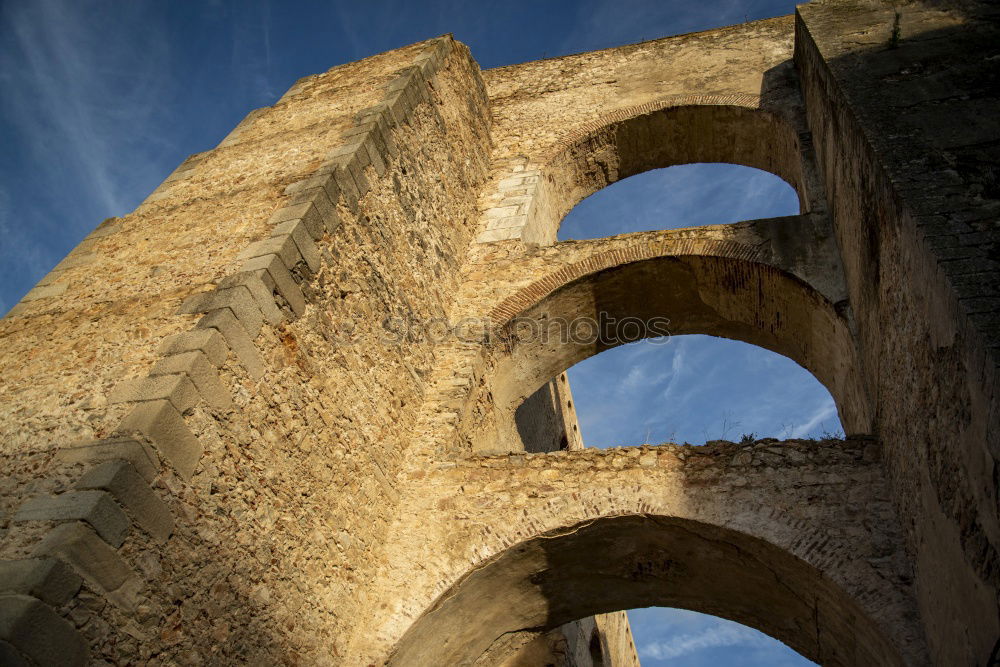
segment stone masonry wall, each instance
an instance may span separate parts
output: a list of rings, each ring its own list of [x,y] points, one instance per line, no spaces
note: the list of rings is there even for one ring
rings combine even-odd
[[[915,559],[916,586],[935,664],[985,664],[1000,633],[997,592],[1000,587],[1000,521],[997,484],[1000,424],[996,345],[997,215],[1000,199],[995,187],[997,128],[995,120],[997,28],[987,17],[913,4],[896,7],[874,2],[863,6],[824,2],[800,6],[796,55],[844,264],[869,390],[873,398],[895,496]]]
[[[13,664],[158,663],[181,664],[501,664],[533,646],[587,664],[595,622],[616,660],[636,664],[621,617],[588,617],[639,605],[682,606],[757,626],[822,664],[976,664],[985,662],[998,633],[997,377],[995,359],[995,126],[983,110],[995,105],[995,27],[976,12],[818,0],[787,17],[481,72],[466,47],[444,36],[301,79],[274,106],[253,111],[217,148],[191,156],[133,213],[104,222],[0,322],[0,662]],[[459,335],[448,327],[462,319],[486,328],[518,316],[591,315],[600,309],[669,317],[684,331],[727,335],[777,349],[814,370],[834,392],[851,436],[846,441],[772,441],[582,449],[564,369],[601,350]],[[704,159],[752,164],[783,176],[799,192],[802,216],[556,244],[559,220],[581,197],[640,170]]]
[[[61,295],[40,288],[1,323],[10,355],[4,357],[6,486],[1,579],[10,603],[4,606],[4,651],[47,664],[54,654],[74,665],[86,654],[117,663],[150,660],[189,664],[232,661],[340,663],[362,598],[357,589],[369,583],[398,493],[395,476],[434,352],[428,340],[384,341],[382,321],[401,314],[427,319],[446,315],[460,264],[476,225],[474,192],[486,173],[488,117],[476,66],[463,46],[443,37],[302,80],[272,109],[256,112],[215,151],[190,160],[131,216],[102,226],[51,278]]]

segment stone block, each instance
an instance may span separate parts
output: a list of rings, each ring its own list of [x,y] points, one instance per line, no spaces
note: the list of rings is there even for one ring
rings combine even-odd
[[[255,257],[270,255],[276,255],[289,270],[293,269],[298,262],[302,260],[298,248],[292,239],[288,237],[271,237],[252,244],[238,255],[238,259],[251,259]]]
[[[347,166],[353,163],[353,167],[355,171],[361,171],[371,164],[367,152],[363,148],[365,137],[353,135],[346,139],[343,143],[326,154],[326,160],[340,165]]]
[[[394,126],[401,126],[407,122],[414,105],[412,98],[401,91],[395,91],[388,94],[385,99],[387,120]]]
[[[299,219],[293,219],[277,225],[272,231],[272,236],[277,237],[289,236],[295,243],[301,256],[309,268],[314,273],[319,270],[321,263],[319,253],[306,225]]]
[[[398,75],[388,83],[387,88],[388,93],[403,92],[412,96],[416,104],[423,100],[423,94],[420,89],[425,88],[427,80],[418,66],[410,66],[400,70]]]
[[[203,446],[189,429],[180,414],[169,401],[161,400],[140,403],[126,416],[118,429],[124,434],[136,432],[142,433],[174,468],[183,479],[190,479],[203,453]]]
[[[484,217],[491,220],[499,218],[503,218],[517,215],[519,209],[519,205],[502,205],[487,209],[484,213]],[[507,204],[506,200],[503,204]]]
[[[502,217],[490,220],[487,224],[487,230],[491,230],[511,228],[523,228],[527,222],[527,216],[521,215],[517,216]]]
[[[50,298],[58,296],[64,293],[69,286],[65,283],[54,283],[37,287],[29,291],[22,299],[23,302],[28,302],[46,298]]]
[[[384,151],[384,158],[387,162],[398,155],[399,150],[392,138],[392,117],[388,110],[387,105],[383,103],[372,108],[365,113],[358,116],[358,124],[373,124],[376,131],[371,134],[379,149]]]
[[[228,276],[218,283],[220,288],[230,288],[240,286],[246,287],[249,291],[264,318],[270,325],[275,326],[284,321],[285,317],[276,303],[273,292],[273,286],[266,282],[257,274],[245,272],[240,272]]]
[[[367,152],[362,150],[360,143],[354,143],[334,150],[327,154],[327,158],[322,169],[332,171],[342,191],[347,195],[352,195],[356,192],[359,199],[371,188],[364,174],[364,168],[370,164]],[[352,206],[349,196],[346,200],[352,211],[356,211],[356,207]]]
[[[110,546],[85,524],[78,522],[62,524],[49,531],[35,550],[35,556],[51,556],[62,560],[98,591],[115,604],[127,610],[134,609],[137,602],[136,593],[141,587],[141,580],[118,554],[116,550]]]
[[[63,271],[92,263],[98,256],[94,253],[81,253],[74,251],[69,254],[52,269],[54,271]]]
[[[522,188],[526,183],[523,173],[503,179],[497,184],[497,188],[502,191],[514,188]]]
[[[263,324],[263,314],[255,302],[248,288],[244,286],[237,286],[228,288],[218,288],[214,290],[193,295],[184,301],[179,310],[181,314],[194,313],[206,313],[216,310],[226,308],[230,309],[247,331],[250,336],[256,338]]]
[[[156,377],[135,378],[120,382],[108,397],[108,401],[113,404],[120,403],[165,400],[170,401],[179,412],[184,412],[194,407],[200,398],[197,389],[185,375],[161,375]]]
[[[109,461],[89,470],[76,484],[77,488],[83,490],[89,489],[108,491],[125,508],[139,526],[161,544],[166,542],[173,531],[174,523],[169,509],[131,465],[124,461]]]
[[[218,330],[226,341],[228,346],[238,358],[250,376],[254,379],[259,379],[263,376],[265,369],[264,362],[252,339],[230,310],[226,309],[221,309],[205,315],[197,324],[198,328]]]
[[[321,168],[310,177],[291,184],[284,189],[285,194],[294,197],[312,190],[321,189],[326,193],[331,205],[336,206],[339,200],[341,193],[340,187],[337,183],[332,168]],[[326,222],[328,231],[332,231],[330,228],[330,223]]]
[[[314,204],[312,200],[309,198],[291,202],[275,211],[269,219],[269,225],[276,226],[281,223],[294,220],[300,220],[312,239],[318,240],[324,235],[326,227],[321,208],[322,204]],[[327,204],[329,204],[329,198],[321,188],[319,191]]]
[[[121,218],[113,217],[106,219],[95,228],[86,238],[91,239],[101,238],[119,232],[122,226]]]
[[[363,141],[371,130],[371,124],[357,122],[342,133],[341,138],[348,143],[355,141]]]
[[[27,310],[27,306],[22,300],[22,302],[15,304],[7,313],[4,317],[8,317],[23,316]]]
[[[365,136],[365,140],[362,145],[362,148],[367,151],[369,161],[378,176],[383,176],[387,169],[387,157],[384,144],[379,137],[378,127],[375,125],[371,125],[369,131]]]
[[[83,638],[69,621],[63,618],[50,607],[37,599],[23,595],[0,595],[0,640],[4,645],[0,652],[4,665],[26,665],[80,667],[88,663],[88,648]]]
[[[315,187],[310,189],[301,190],[290,196],[290,204],[311,203],[317,212],[322,227],[317,237],[312,229],[313,239],[319,240],[326,233],[334,233],[339,227],[341,222],[334,203],[325,187]]]
[[[51,605],[58,607],[70,600],[80,588],[81,578],[61,561],[53,558],[42,558],[8,561],[0,561],[0,593],[7,594],[13,593],[33,596]]]
[[[35,497],[23,503],[13,517],[13,521],[86,521],[109,544],[116,547],[121,546],[127,536],[129,528],[128,518],[109,494],[102,491],[87,490],[69,492],[56,496]]]
[[[370,189],[370,184],[365,175],[360,157],[363,153],[359,150],[355,155],[355,159],[351,160],[345,165],[348,171],[351,175],[357,188],[359,194],[359,198],[364,196]],[[367,166],[368,160],[364,160],[364,166]],[[367,157],[367,151],[363,154]]]
[[[48,285],[54,283],[59,280],[64,276],[64,271],[57,271],[53,270],[36,283],[35,287],[40,287]]]
[[[168,376],[176,374],[182,374],[187,377],[196,389],[201,398],[205,400],[208,405],[219,410],[229,410],[232,406],[232,399],[230,394],[223,384],[216,368],[208,359],[205,354],[199,351],[190,351],[166,357],[159,361],[150,372],[150,376]]]
[[[371,165],[369,153],[364,147],[368,142],[371,125],[354,125],[344,131],[341,137],[343,144],[332,150],[327,155],[327,159],[340,159],[353,157],[357,160],[356,169],[362,170]]]
[[[263,274],[269,278],[269,282],[273,283],[273,287],[285,300],[296,316],[301,316],[305,310],[305,302],[302,292],[283,263],[274,255],[269,255],[246,260],[241,267],[243,271],[259,274]]]
[[[485,231],[477,237],[477,241],[481,243],[485,243],[505,240],[520,239],[523,227],[509,227],[507,228],[493,229]]]
[[[417,58],[414,62],[414,66],[418,67],[425,78],[429,78],[434,76],[438,69],[438,63],[435,59],[432,54],[428,53]]]
[[[195,329],[166,337],[157,348],[157,352],[164,356],[191,351],[202,351],[215,366],[220,367],[225,363],[229,353],[229,348],[223,336],[217,331],[213,329]]]
[[[326,161],[317,171],[317,173],[324,174],[330,174],[334,181],[338,190],[341,194],[346,207],[354,213],[358,210],[358,201],[360,197],[360,193],[357,185],[351,172],[343,167],[336,161]]]
[[[68,463],[98,463],[111,460],[119,460],[128,461],[148,482],[152,482],[157,476],[160,470],[159,458],[149,445],[132,439],[105,439],[69,446],[57,450],[56,459]]]

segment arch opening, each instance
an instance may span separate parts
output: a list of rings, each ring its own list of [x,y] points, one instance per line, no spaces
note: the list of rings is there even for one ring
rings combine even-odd
[[[623,338],[617,330],[609,335],[602,334],[602,323],[638,322],[642,327],[639,339],[665,335],[658,328],[661,324],[669,335],[704,334],[749,343],[791,359],[811,373],[832,394],[842,426],[848,435],[872,433],[867,401],[856,371],[854,344],[846,321],[827,300],[801,281],[783,271],[761,263],[725,256],[718,253],[672,255],[665,251],[657,256],[593,270],[551,291],[508,323],[508,337],[491,347],[490,394],[498,416],[496,450],[508,451],[522,448],[512,415],[523,401],[576,363],[637,338]],[[582,322],[578,330],[599,331],[597,336],[562,335]]]
[[[561,221],[558,233],[558,241],[592,239],[629,233],[695,227],[757,219],[797,215],[800,211],[798,195],[788,183],[776,175],[755,168],[725,163],[695,163],[650,170],[620,180],[583,199]]]
[[[569,389],[563,393],[572,398],[583,444],[590,446],[629,445],[644,443],[700,443],[715,440],[746,441],[766,438],[787,439],[844,438],[833,397],[814,375],[788,358],[747,343],[717,337],[694,334],[622,345],[581,361],[566,371]]]
[[[471,664],[504,637],[517,632],[546,632],[571,621],[601,613],[641,607],[675,607],[726,618],[757,629],[782,642],[809,659],[824,665],[902,664],[896,647],[850,595],[805,561],[768,542],[731,529],[683,519],[648,515],[628,515],[602,518],[550,532],[509,547],[493,559],[470,570],[407,630],[389,664]]]
[[[758,100],[747,100],[745,106],[706,96],[694,104],[686,100],[665,100],[659,109],[623,111],[606,120],[586,125],[580,133],[561,142],[554,153],[543,160],[546,177],[538,194],[543,202],[544,218],[529,224],[524,236],[525,240],[547,244],[555,241],[563,218],[584,199],[607,186],[642,173],[669,167],[702,163],[720,163],[751,168],[772,174],[792,188],[799,203],[795,212],[810,213],[824,208],[819,182],[805,158],[796,132],[784,118],[757,108]]]

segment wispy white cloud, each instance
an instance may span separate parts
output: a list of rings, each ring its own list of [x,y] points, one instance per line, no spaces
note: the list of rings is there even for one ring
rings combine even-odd
[[[658,660],[670,660],[708,649],[736,646],[753,647],[757,648],[766,646],[771,643],[767,637],[754,630],[731,622],[720,621],[714,626],[695,633],[685,634],[675,634],[665,639],[644,643],[637,648],[641,658],[650,658]]]
[[[3,104],[5,118],[16,125],[23,136],[31,136],[36,157],[61,160],[61,169],[83,182],[109,211],[124,212],[129,202],[127,174],[137,165],[124,165],[122,151],[128,151],[130,140],[120,132],[123,123],[141,126],[157,109],[166,80],[168,45],[137,4],[116,5],[114,10],[85,2],[58,0],[49,2],[6,4],[2,20],[16,57],[7,58],[0,71],[9,92]]]
[[[819,408],[802,423],[791,431],[791,438],[800,438],[815,434],[818,428],[830,420],[837,421],[837,412],[835,402],[830,398],[819,406]]]
[[[230,20],[232,31],[231,58],[231,70],[240,87],[249,99],[270,101],[276,99],[280,96],[272,80],[271,63],[271,6],[268,0],[258,0],[252,3],[246,2],[241,4]]]

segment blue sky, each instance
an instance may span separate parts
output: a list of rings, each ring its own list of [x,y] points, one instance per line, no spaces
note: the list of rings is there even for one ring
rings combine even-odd
[[[484,68],[624,44],[793,12],[793,3],[774,0],[547,0],[341,2],[189,1],[0,0],[0,255],[0,313],[5,312],[104,218],[128,213],[189,154],[213,148],[249,110],[273,103],[297,78],[352,60],[448,32],[467,44]],[[607,352],[570,369],[586,443],[600,445],[672,440],[696,442],[750,433],[779,436],[813,435],[840,429],[827,394],[806,372],[788,360],[739,343],[701,337],[680,337],[661,347],[642,342]],[[738,168],[699,165],[661,170],[629,179],[584,201],[565,221],[562,238],[583,238],[631,231],[723,222],[793,212],[789,189],[771,176]],[[780,665],[809,664],[775,642],[741,626],[679,610],[654,609],[630,613],[644,665]]]

